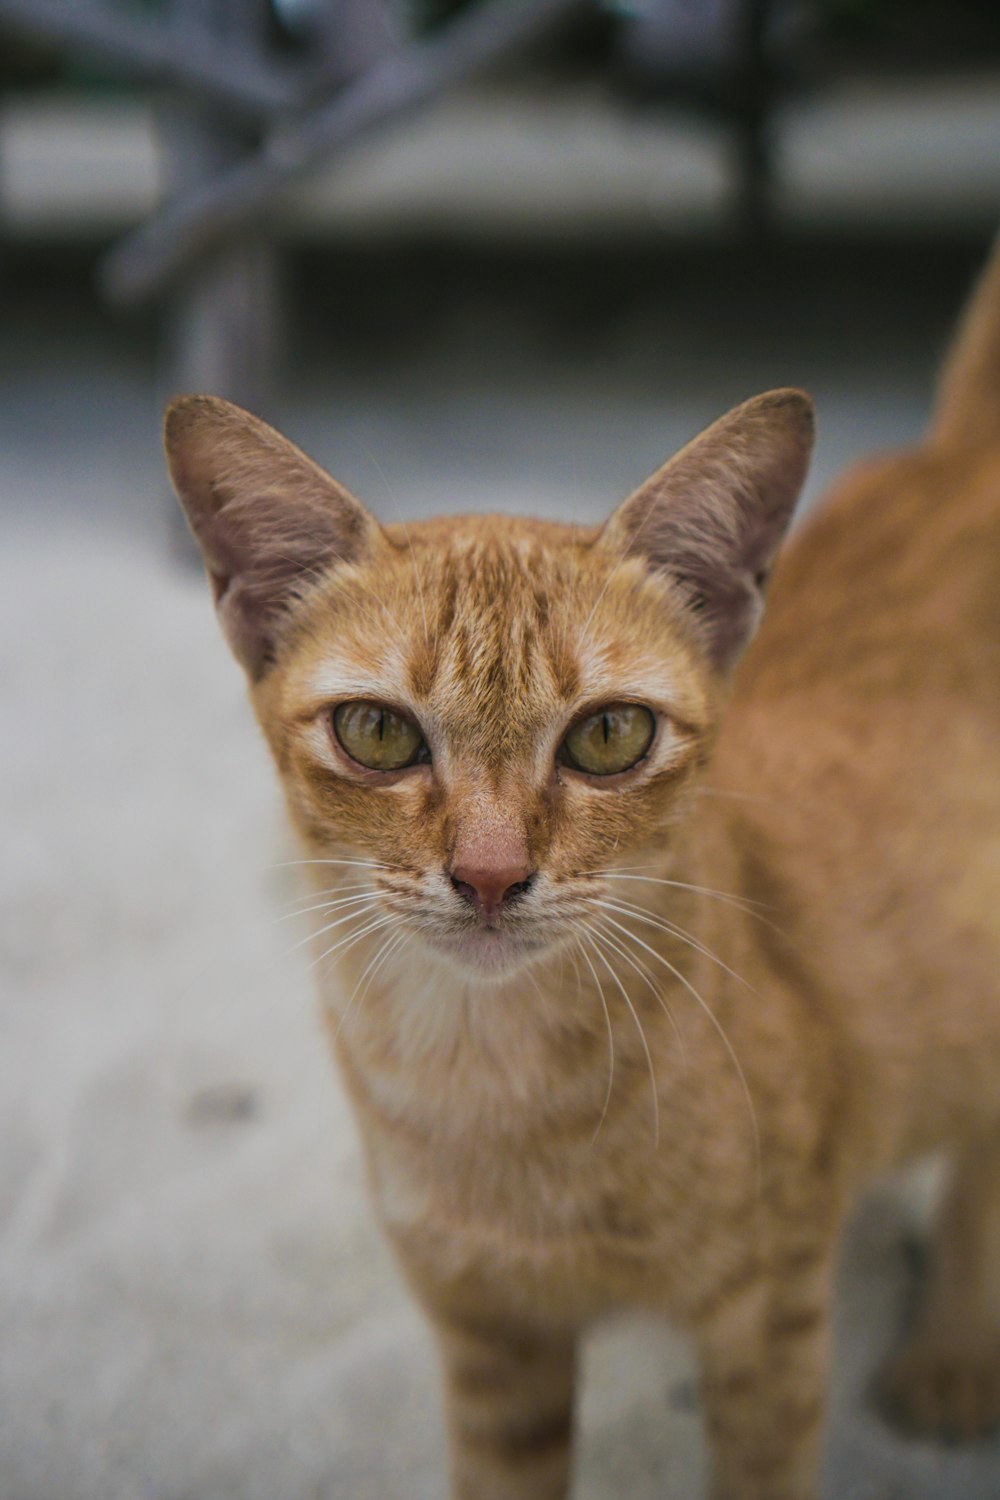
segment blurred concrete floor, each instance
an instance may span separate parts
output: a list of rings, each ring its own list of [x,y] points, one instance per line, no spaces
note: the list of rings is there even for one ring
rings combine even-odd
[[[8,284],[0,319],[0,827],[0,966],[0,1496],[18,1500],[431,1500],[443,1492],[434,1353],[368,1217],[353,1129],[326,1060],[299,940],[278,918],[295,892],[272,779],[198,577],[173,557],[156,425],[164,384],[149,320],[117,325],[89,301],[72,260],[39,261]],[[810,244],[759,253],[708,245],[671,253],[493,255],[428,247],[411,255],[344,250],[298,263],[288,370],[269,416],[386,517],[495,508],[595,520],[696,429],[736,401],[774,384],[804,384],[817,398],[821,435],[810,495],[855,455],[914,438],[926,415],[934,368],[985,241]],[[993,1500],[1000,1491],[1000,1448],[949,1451],[897,1440],[870,1409],[867,1385],[894,1336],[911,1287],[907,1242],[919,1199],[887,1192],[866,1209],[845,1254],[827,1496],[847,1500]],[[689,1361],[675,1339],[641,1321],[596,1334],[587,1351],[578,1488],[580,1500],[695,1500],[704,1462]]]

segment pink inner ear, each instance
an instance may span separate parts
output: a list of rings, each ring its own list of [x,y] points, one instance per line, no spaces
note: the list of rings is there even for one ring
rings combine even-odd
[[[762,592],[748,573],[696,563],[686,568],[682,565],[665,569],[677,582],[686,607],[696,618],[696,626],[714,664],[724,669],[733,663],[756,629],[763,607]]]
[[[780,391],[756,398],[721,419],[646,482],[613,516],[608,529],[612,542],[627,554],[645,556],[652,566],[673,578],[713,666],[728,671],[753,633],[763,607],[763,588],[805,477],[812,441],[811,403],[801,393]]]
[[[223,548],[229,552],[230,571],[212,574],[217,606],[232,649],[255,681],[271,666],[291,609],[328,566],[344,558],[340,546],[343,539],[334,515],[285,518],[285,526],[252,524],[259,519],[245,502],[238,504],[251,523],[244,528],[236,515],[229,515],[229,528],[224,526],[228,513],[236,509],[237,502],[218,513],[215,526],[222,531]],[[303,526],[304,519],[314,524]]]
[[[166,446],[174,483],[204,557],[221,622],[235,654],[255,681],[272,662],[291,609],[309,586],[333,563],[357,559],[379,531],[375,522],[347,491],[271,428],[228,403],[211,398],[190,397],[173,404],[167,415]]]

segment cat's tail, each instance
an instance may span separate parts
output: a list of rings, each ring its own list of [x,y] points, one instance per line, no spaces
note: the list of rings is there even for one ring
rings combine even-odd
[[[989,259],[962,318],[940,380],[929,435],[932,442],[942,446],[977,447],[1000,443],[1000,239],[998,235]]]

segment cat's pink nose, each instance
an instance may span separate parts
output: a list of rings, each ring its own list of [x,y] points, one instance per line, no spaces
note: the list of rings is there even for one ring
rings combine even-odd
[[[513,897],[526,891],[532,881],[534,873],[526,864],[484,865],[480,867],[465,865],[456,865],[450,872],[451,881],[457,892],[486,916],[493,916]]]

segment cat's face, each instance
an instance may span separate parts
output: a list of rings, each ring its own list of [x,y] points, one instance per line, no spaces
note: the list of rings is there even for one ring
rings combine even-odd
[[[378,894],[371,920],[389,916],[440,957],[470,975],[498,979],[582,932],[599,911],[602,872],[661,860],[710,744],[727,671],[756,621],[763,579],[804,475],[810,435],[809,403],[795,393],[777,393],[737,410],[655,476],[600,531],[499,517],[466,517],[383,529],[349,496],[274,433],[224,403],[193,398],[176,404],[167,425],[174,479],[202,545],[227,633],[251,678],[254,703],[284,784],[292,816],[316,860],[360,862],[329,865],[330,885],[368,885]]]
[[[662,847],[710,736],[715,687],[665,586],[637,557],[623,562],[581,530],[496,518],[471,518],[390,531],[369,559],[342,571],[305,601],[278,667],[255,690],[256,705],[283,777],[294,818],[316,856],[368,859],[387,908],[434,950],[477,972],[498,974],[557,943],[593,914],[594,871],[641,862],[651,843]]]

